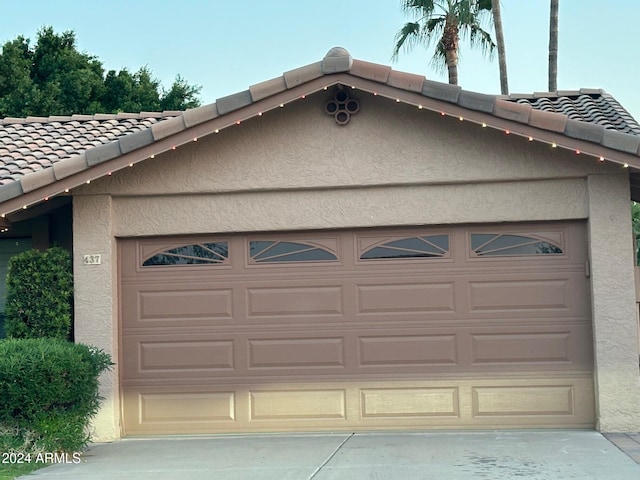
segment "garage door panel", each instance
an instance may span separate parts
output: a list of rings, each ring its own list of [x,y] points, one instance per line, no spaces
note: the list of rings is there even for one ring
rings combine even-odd
[[[562,279],[520,280],[506,280],[500,281],[474,281],[469,283],[469,293],[471,312],[479,311],[512,310],[549,310],[568,309],[567,300],[567,280]]]
[[[209,392],[205,393],[188,391],[177,393],[153,393],[139,394],[138,405],[140,413],[140,421],[147,424],[152,423],[174,422],[189,423],[231,421],[235,420],[235,392]]]
[[[195,378],[203,376],[219,375],[225,372],[232,373],[236,370],[236,343],[235,339],[214,337],[207,340],[207,335],[149,335],[128,335],[123,342],[123,347],[129,354],[123,361],[123,366],[129,372],[128,379],[156,377],[190,376]]]
[[[295,387],[286,390],[250,391],[250,416],[249,421],[261,420],[278,421],[286,420],[290,421],[314,419],[346,419],[346,389],[300,389]]]
[[[587,286],[584,271],[579,272],[548,274],[529,274],[526,279],[515,275],[501,274],[499,280],[487,275],[480,277],[470,276],[468,283],[469,312],[474,314],[478,313],[503,312],[508,314],[521,313],[528,315],[535,315],[537,311],[540,316],[548,315],[551,311],[553,315],[576,316],[588,314],[589,306],[584,304],[584,292]]]
[[[123,311],[127,313],[124,319],[123,326],[127,328],[132,327],[150,328],[155,326],[162,327],[178,326],[217,325],[231,324],[234,318],[233,297],[233,290],[229,288],[203,284],[189,285],[171,283],[160,286],[143,285],[130,287],[123,291],[122,298]]]
[[[457,366],[459,361],[457,357],[456,336],[451,334],[447,335],[437,334],[426,335],[422,334],[414,334],[401,336],[397,335],[371,336],[360,336],[358,344],[359,360],[359,368],[381,367],[397,369],[404,366],[419,366],[440,365]]]
[[[455,387],[446,388],[438,387],[403,387],[399,388],[366,388],[360,389],[363,418],[383,418],[392,419],[416,417],[458,417],[460,413],[459,398],[459,388]]]
[[[120,240],[121,358],[124,434],[241,432],[413,428],[588,427],[593,425],[593,361],[588,278],[585,274],[586,230],[583,222],[535,224],[412,228],[144,239]]]
[[[343,315],[343,288],[339,286],[321,286],[317,285],[309,286],[285,285],[278,287],[253,287],[246,290],[247,308],[247,317],[249,321],[263,317],[277,317],[280,321],[289,317],[294,317],[296,321],[303,321],[303,317],[308,316],[326,315],[339,316]]]
[[[539,385],[537,386],[511,386],[473,387],[473,394],[474,416],[496,416],[505,417],[543,415],[574,415],[574,393],[572,385]]]
[[[303,369],[334,368],[345,369],[345,342],[344,337],[288,338],[248,339],[249,353],[249,370],[263,369]]]
[[[454,282],[438,283],[406,283],[399,283],[361,284],[357,286],[358,314],[372,314],[387,315],[401,312],[426,313],[451,313],[455,312],[454,299]]]
[[[538,369],[542,366],[550,370],[570,369],[575,370],[589,370],[593,368],[593,356],[591,346],[592,332],[589,325],[579,324],[570,324],[541,326],[532,322],[527,326],[518,325],[506,326],[487,326],[480,328],[463,328],[460,333],[469,343],[470,363],[471,369],[490,369],[494,371],[508,371],[512,369]]]
[[[473,364],[493,364],[507,362],[527,363],[536,362],[555,362],[570,363],[569,339],[570,331],[549,333],[545,332],[485,334],[472,334],[473,355]]]

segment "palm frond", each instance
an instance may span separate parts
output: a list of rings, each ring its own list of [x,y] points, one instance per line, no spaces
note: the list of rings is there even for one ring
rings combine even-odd
[[[441,41],[437,43],[436,49],[429,63],[432,67],[436,73],[442,73],[447,70],[446,57],[446,52]]]
[[[430,13],[434,12],[437,7],[443,8],[440,2],[432,0],[403,0],[401,7],[402,11],[407,15],[418,16],[429,16]]]
[[[411,48],[417,42],[416,38],[420,36],[421,27],[418,22],[408,22],[399,30],[394,39],[395,43],[392,56],[392,60],[397,60],[400,50],[404,47],[405,51]]]
[[[477,24],[468,25],[469,40],[472,47],[479,47],[483,55],[486,55],[490,60],[494,59],[496,46],[490,34],[484,30]],[[463,36],[467,30],[462,30]]]

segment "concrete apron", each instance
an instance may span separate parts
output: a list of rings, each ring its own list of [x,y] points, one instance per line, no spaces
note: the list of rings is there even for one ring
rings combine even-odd
[[[126,439],[111,443],[93,444],[78,463],[52,465],[20,478],[44,480],[153,479],[295,479],[448,479],[461,480],[525,478],[529,480],[544,479],[555,480],[560,479],[601,480],[640,478],[640,465],[600,434],[592,431],[527,431],[378,433],[242,435],[199,436]]]

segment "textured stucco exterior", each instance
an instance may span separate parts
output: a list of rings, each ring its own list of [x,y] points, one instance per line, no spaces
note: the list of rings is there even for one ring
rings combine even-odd
[[[603,430],[640,430],[640,387],[638,378],[633,267],[630,232],[628,176],[621,167],[522,138],[359,92],[361,111],[343,128],[323,112],[324,103],[333,93],[321,92],[299,101],[173,150],[74,190],[74,252],[76,283],[76,339],[102,347],[117,358],[118,332],[117,237],[182,234],[409,225],[588,219],[591,243],[598,427]],[[118,365],[103,378],[103,395],[107,399],[94,424],[99,439],[119,437]],[[83,266],[83,254],[101,253],[102,265]]]
[[[635,305],[634,253],[632,247],[629,199],[613,193],[628,191],[628,178],[624,175],[591,175],[588,179],[589,205],[590,213],[589,224],[595,363],[595,385],[599,430],[609,432],[640,430],[640,377],[638,368],[637,329]]]
[[[86,197],[76,197],[73,204],[74,242],[74,253],[73,257],[75,294],[75,341],[95,346],[111,354],[114,362],[118,359],[118,333],[117,310],[118,301],[117,278],[117,257],[116,242],[112,232],[112,206],[111,197],[106,194]],[[102,375],[100,395],[104,398],[101,409],[93,423],[95,441],[101,441],[120,437],[120,414],[118,390],[118,364],[113,369]],[[100,254],[103,262],[99,265],[83,265],[84,254]]]

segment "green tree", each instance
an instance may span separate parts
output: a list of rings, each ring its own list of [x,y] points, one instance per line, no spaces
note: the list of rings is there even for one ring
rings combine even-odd
[[[558,20],[559,0],[550,0],[550,17],[549,38],[548,89],[551,92],[557,91],[557,79],[558,57]]]
[[[198,97],[201,87],[189,84],[179,76],[167,92],[146,66],[134,73],[124,69],[117,72],[112,70],[105,74],[102,64],[96,57],[77,51],[75,34],[69,30],[58,35],[50,26],[39,30],[36,43],[32,47],[29,40],[21,36],[4,44],[0,56],[0,117],[13,116],[17,117],[34,116],[129,112],[168,110],[180,110],[200,105]]]
[[[392,58],[396,60],[401,49],[410,49],[419,44],[429,47],[435,42],[435,52],[431,61],[434,68],[442,70],[446,68],[448,73],[449,84],[458,85],[458,72],[459,46],[460,36],[469,40],[471,47],[479,47],[484,54],[492,56],[495,46],[490,34],[482,28],[482,22],[487,12],[486,8],[481,8],[479,0],[403,0],[401,8],[409,16],[413,17],[414,21],[406,23],[398,32],[395,37],[395,44]]]

